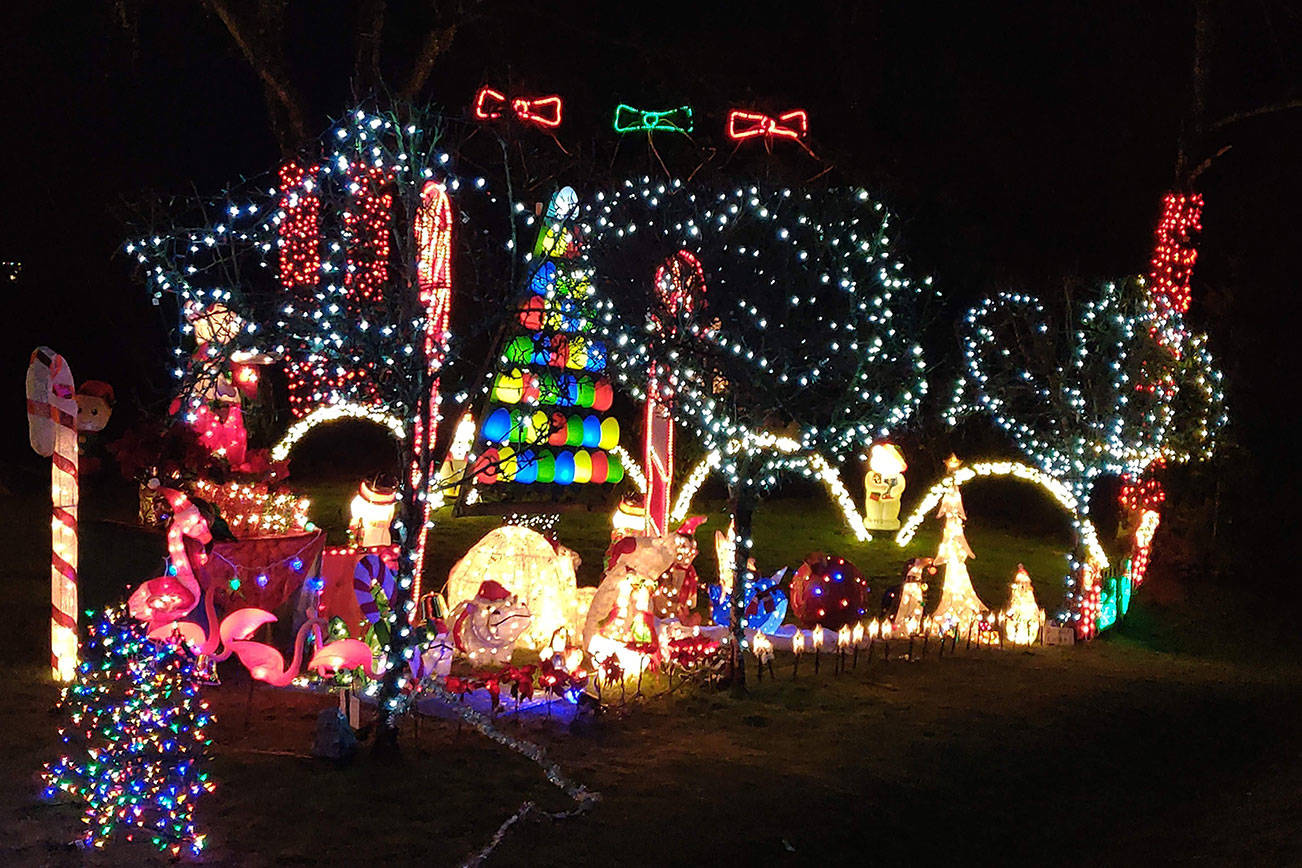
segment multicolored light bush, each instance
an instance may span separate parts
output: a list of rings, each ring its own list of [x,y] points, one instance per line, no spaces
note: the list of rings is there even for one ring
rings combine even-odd
[[[206,729],[214,722],[201,695],[194,659],[179,641],[153,641],[146,637],[147,627],[118,607],[103,612],[91,623],[75,681],[65,690],[59,706],[67,718],[60,731],[65,753],[44,768],[45,798],[52,798],[61,791],[85,804],[83,846],[100,848],[115,835],[148,842],[172,855],[201,853],[205,836],[197,831],[193,814],[199,798],[216,788],[207,771],[209,739]]]

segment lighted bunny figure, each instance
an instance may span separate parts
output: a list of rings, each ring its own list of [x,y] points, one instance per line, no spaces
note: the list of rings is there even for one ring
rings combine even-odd
[[[452,624],[451,635],[456,652],[465,655],[474,663],[487,663],[504,664],[509,662],[516,640],[528,629],[531,618],[529,609],[497,582],[489,580],[482,583],[476,596],[457,605],[451,615]]]
[[[900,498],[906,484],[904,473],[908,467],[901,452],[897,446],[887,443],[877,443],[870,448],[869,469],[865,482],[867,497],[865,506],[864,523],[869,530],[893,531],[899,529]]]

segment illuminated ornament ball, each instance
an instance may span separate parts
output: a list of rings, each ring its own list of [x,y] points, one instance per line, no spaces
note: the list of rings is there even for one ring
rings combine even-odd
[[[866,580],[858,568],[844,558],[816,553],[808,557],[792,578],[790,598],[791,611],[801,627],[809,629],[819,626],[833,630],[858,622],[864,616],[866,599],[869,590]]]

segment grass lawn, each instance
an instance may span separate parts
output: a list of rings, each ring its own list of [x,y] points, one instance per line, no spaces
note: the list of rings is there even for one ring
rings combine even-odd
[[[878,660],[838,677],[803,662],[795,680],[788,655],[745,697],[690,690],[658,695],[571,727],[544,720],[502,723],[505,731],[541,742],[569,775],[603,796],[587,815],[566,821],[516,824],[489,865],[825,864],[830,863],[1150,864],[1156,862],[1295,864],[1302,862],[1302,674],[1294,661],[1295,637],[1239,592],[1180,582],[1162,573],[1159,548],[1155,573],[1120,631],[1087,647],[968,652],[911,663]],[[455,864],[480,847],[525,798],[554,811],[572,805],[531,763],[465,728],[432,718],[404,726],[402,763],[384,766],[365,754],[342,770],[308,757],[316,712],[333,698],[251,685],[237,665],[208,694],[216,712],[213,772],[219,788],[199,808],[199,824],[210,834],[205,863],[228,865]],[[79,827],[76,808],[39,802],[36,772],[56,751],[55,689],[48,680],[48,504],[39,491],[7,498],[0,535],[6,544],[7,631],[0,633],[0,664],[9,678],[0,705],[1,865],[163,864],[150,849],[120,843],[93,855],[65,847]],[[1061,596],[1060,555],[1070,540],[1051,515],[1024,532],[1013,494],[974,487],[967,499],[974,585],[990,605],[1002,605],[1017,561],[1030,568],[1042,605],[1056,606]],[[938,531],[932,522],[905,553],[883,538],[863,547],[841,532],[825,499],[776,500],[760,509],[756,530],[760,568],[768,572],[820,547],[845,555],[871,575],[895,576],[904,555],[933,552]],[[161,541],[97,520],[123,514],[130,497],[108,488],[87,493],[83,509],[83,602],[90,607],[121,598],[126,588],[158,571]],[[566,513],[559,536],[584,556],[581,582],[596,583],[608,514]],[[434,539],[434,580],[496,519],[442,520]],[[698,561],[704,575],[713,573],[708,544]],[[312,494],[329,510],[328,486]],[[722,525],[716,503],[714,507],[708,529]]]

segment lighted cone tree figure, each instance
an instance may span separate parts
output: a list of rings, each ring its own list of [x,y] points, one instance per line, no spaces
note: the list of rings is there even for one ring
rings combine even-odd
[[[944,569],[942,595],[939,605],[931,617],[936,629],[943,633],[957,627],[960,634],[965,633],[974,622],[989,611],[974,591],[965,561],[975,556],[965,537],[964,524],[966,517],[959,484],[952,482],[943,495],[937,516],[944,519],[941,539],[933,564]],[[952,455],[946,463],[951,475],[961,466],[961,462]]]
[[[214,721],[201,697],[194,657],[177,641],[154,641],[146,638],[147,627],[119,607],[100,614],[90,626],[75,680],[65,691],[59,705],[66,718],[60,732],[64,751],[58,760],[44,766],[45,798],[64,792],[85,804],[83,845],[101,847],[115,834],[130,840],[145,840],[174,855],[201,852],[205,837],[196,830],[193,817],[198,798],[215,789],[207,771],[209,739],[206,730]]]
[[[645,400],[650,373],[675,422],[699,439],[728,486],[736,531],[730,618],[736,656],[744,646],[744,610],[758,579],[751,567],[753,513],[760,501],[788,475],[823,479],[873,441],[905,426],[926,392],[920,335],[930,289],[909,277],[890,245],[890,215],[863,190],[800,191],[765,184],[715,190],[642,178],[589,196],[579,217],[585,267],[589,269],[616,375],[635,397]],[[691,309],[666,297],[653,278],[666,263],[678,263],[687,280],[671,281],[664,289],[703,287]],[[738,656],[732,670],[744,679]]]

